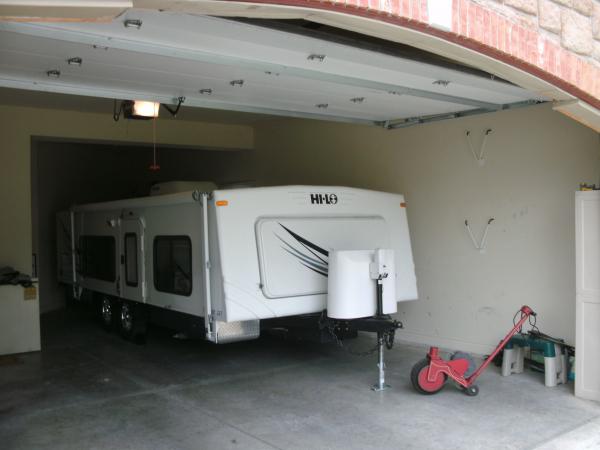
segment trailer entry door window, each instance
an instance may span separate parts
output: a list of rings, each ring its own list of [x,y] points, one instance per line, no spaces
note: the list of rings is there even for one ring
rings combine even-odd
[[[157,291],[170,293],[178,295],[189,296],[192,291],[192,256],[191,241],[189,237],[185,236],[157,236],[154,240],[154,285]]]
[[[125,280],[127,285],[134,287],[138,286],[138,272],[137,235],[134,233],[126,233],[124,238],[125,244]]]
[[[112,282],[116,281],[116,265],[115,238],[111,236],[97,236],[85,235],[80,238],[81,269],[80,270],[83,276],[105,281]]]

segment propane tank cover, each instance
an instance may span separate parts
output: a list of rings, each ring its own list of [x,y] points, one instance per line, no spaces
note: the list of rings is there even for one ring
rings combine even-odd
[[[388,276],[382,279],[383,291],[383,314],[392,314],[397,312],[397,306],[395,284],[395,276],[394,251],[389,249],[379,249],[377,250],[335,250],[330,252],[329,259],[327,315],[336,319],[350,319],[375,316],[377,309],[377,278],[387,272]]]

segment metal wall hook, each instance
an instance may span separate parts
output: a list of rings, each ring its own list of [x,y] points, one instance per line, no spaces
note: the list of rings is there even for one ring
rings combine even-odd
[[[467,219],[465,219],[465,226],[474,245],[477,250],[481,253],[485,253],[487,241],[488,231],[492,223],[496,219],[490,218],[487,223],[485,228],[480,242],[478,243],[475,238],[473,234]]]
[[[479,152],[476,153],[470,138],[471,131],[466,131],[466,136],[469,147],[473,156],[480,166],[483,166],[485,163],[484,153],[487,140],[488,136],[492,133],[492,129],[489,128],[485,130],[484,135],[482,142],[480,146]]]

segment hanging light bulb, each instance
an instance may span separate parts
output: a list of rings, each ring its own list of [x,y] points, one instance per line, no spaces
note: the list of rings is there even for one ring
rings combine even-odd
[[[141,101],[135,100],[137,101],[133,101],[133,106],[132,111],[134,116],[146,118],[155,118],[159,116],[159,111],[160,103],[153,102],[147,101]]]
[[[181,96],[177,98],[177,105],[174,107],[157,102],[137,100],[122,100],[119,107],[117,100],[115,98],[113,109],[113,118],[115,122],[119,120],[122,114],[125,119],[146,120],[156,118],[159,116],[159,110],[161,105],[175,118],[185,100],[185,97]],[[50,74],[51,70],[48,76],[58,76]],[[56,72],[60,75],[59,71]]]

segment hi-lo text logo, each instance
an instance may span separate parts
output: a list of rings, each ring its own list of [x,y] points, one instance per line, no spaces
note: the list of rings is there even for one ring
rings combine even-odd
[[[320,194],[310,194],[310,196],[311,204],[330,205],[332,205],[337,204],[338,200],[337,195],[333,194],[322,194],[318,193]]]

